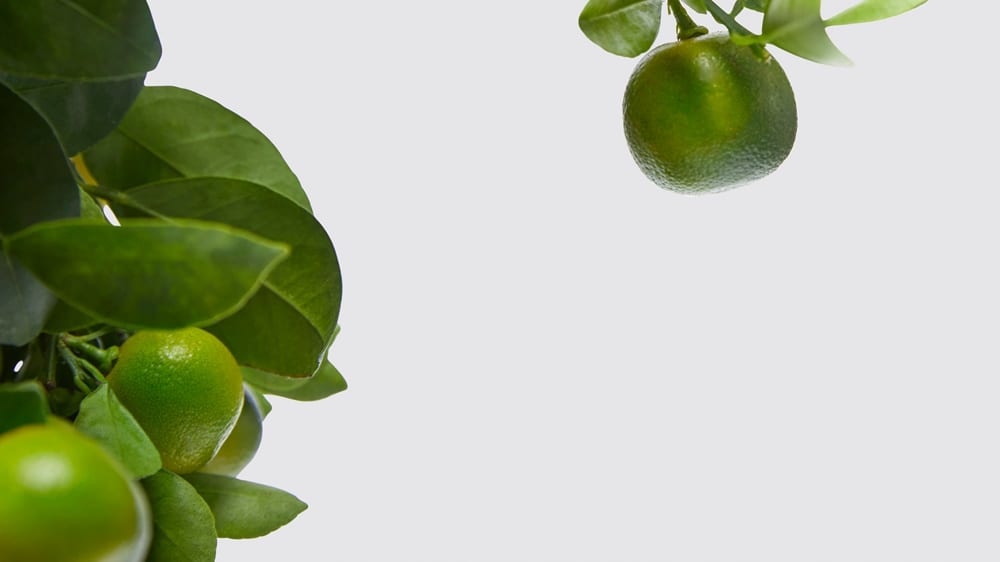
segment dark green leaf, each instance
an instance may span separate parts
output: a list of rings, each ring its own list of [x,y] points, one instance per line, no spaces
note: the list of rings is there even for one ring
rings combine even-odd
[[[0,240],[35,223],[66,217],[80,216],[80,201],[76,184],[58,141],[47,123],[32,107],[4,85],[0,84],[0,205]],[[55,300],[49,291],[19,263],[10,257],[5,250],[0,250],[0,343],[19,345],[27,343],[40,332]]]
[[[133,477],[142,478],[157,473],[162,467],[161,458],[155,446],[131,414],[118,400],[107,384],[102,384],[99,388],[87,396],[80,405],[78,416],[74,423],[77,429],[98,441],[127,468]]]
[[[240,308],[259,287],[262,280],[287,253],[286,246],[223,225],[186,220],[167,223],[156,220],[134,220],[117,227],[85,219],[74,219],[39,224],[8,238],[7,252],[18,259],[61,298],[82,311],[107,323],[124,327],[169,329],[212,323]]]
[[[578,24],[582,32],[593,42],[607,51],[621,56],[634,57],[647,51],[656,39],[660,26],[663,0],[589,0],[579,16]]]
[[[863,23],[880,20],[898,15],[924,4],[928,0],[864,0],[858,4],[845,10],[826,21],[826,25],[830,26]]]
[[[5,83],[35,108],[50,124],[61,142],[66,154],[73,155],[92,145],[112,131],[120,121],[142,88],[144,76],[120,80],[90,81],[73,81],[51,80],[23,77],[0,73],[0,83]]]
[[[44,326],[46,319],[56,302],[55,297],[26,269],[18,262],[7,256],[4,250],[0,247],[0,343],[15,345],[23,345],[39,334]]]
[[[144,0],[0,0],[0,72],[50,79],[87,80],[141,76],[155,67],[160,57],[160,45],[148,6]]]
[[[144,562],[214,562],[216,553],[217,538],[213,516],[209,507],[196,490],[183,478],[165,470],[161,471],[141,481],[152,511],[154,531],[151,547]]]
[[[220,475],[193,473],[184,476],[205,500],[214,515],[218,537],[239,539],[263,536],[287,524],[308,507],[306,504],[291,494],[275,488]]]
[[[115,131],[84,153],[84,161],[100,185],[115,189],[124,190],[161,180],[197,177],[220,177],[244,180],[262,185],[288,198],[307,210],[310,206],[298,180],[272,143],[247,121],[212,100],[190,91],[174,87],[145,87]]]
[[[284,377],[258,371],[248,368],[243,368],[243,375],[245,381],[266,393],[300,401],[313,401],[322,399],[347,389],[347,382],[333,364],[325,360],[315,375],[306,379]]]
[[[240,363],[288,376],[305,377],[311,376],[318,368],[326,344],[317,333],[314,326],[290,304],[273,291],[262,288],[237,312],[206,328],[227,345],[239,350],[236,355]],[[290,335],[299,335],[298,340]]]
[[[44,325],[44,332],[51,334],[55,334],[82,329],[97,323],[96,319],[61,300],[57,300],[51,311]]]
[[[49,412],[42,385],[35,381],[9,384],[0,384],[0,434],[21,426],[44,422]]]
[[[310,213],[267,188],[245,181],[220,178],[194,178],[149,184],[130,190],[127,195],[136,207],[144,208],[163,216],[204,220],[229,225],[287,245],[291,250],[289,257],[275,268],[264,282],[263,286],[243,309],[208,329],[227,345],[241,364],[270,372],[294,376],[309,376],[315,371],[332,339],[340,309],[342,288],[340,271],[335,250],[324,228]],[[120,216],[136,215],[135,209],[115,206]]]
[[[768,0],[744,0],[743,3],[746,8],[762,13],[767,11],[768,5]]]
[[[851,62],[832,42],[826,32],[826,27],[820,15],[820,0],[770,0],[762,25],[764,40],[793,54],[816,62],[839,65],[847,65]]]

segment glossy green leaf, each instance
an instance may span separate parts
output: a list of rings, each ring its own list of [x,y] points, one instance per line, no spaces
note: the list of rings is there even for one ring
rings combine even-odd
[[[116,130],[84,153],[84,161],[100,185],[120,190],[126,190],[149,183],[170,179],[204,177],[219,177],[243,180],[262,185],[290,199],[303,208],[310,210],[307,198],[298,180],[272,143],[248,122],[216,102],[188,90],[165,87],[145,87]]]
[[[168,223],[155,220],[134,220],[117,227],[86,219],[74,219],[39,224],[6,239],[7,253],[18,259],[61,298],[87,314],[111,324],[125,327],[170,329],[215,322],[239,309],[258,289],[263,279],[287,253],[286,246],[222,225],[187,220]]]
[[[322,225],[309,213],[285,198],[262,186],[244,181],[221,178],[194,178],[149,184],[130,190],[127,195],[132,207],[115,205],[118,216],[133,216],[144,213],[139,208],[164,216],[204,220],[229,225],[287,245],[291,251],[288,257],[271,272],[261,288],[241,310],[208,329],[223,341],[241,364],[271,372],[297,376],[309,376],[316,370],[333,336],[340,308],[342,287],[340,271],[335,250]]]
[[[0,0],[0,71],[8,73],[47,79],[90,80],[141,76],[156,66],[161,50],[151,15],[145,0]]]
[[[128,110],[143,86],[144,76],[127,79],[95,81],[71,81],[30,78],[0,73],[0,83],[4,83],[34,107],[37,112],[44,116],[54,130],[62,145],[66,154],[73,155],[92,145],[114,129]]]
[[[87,396],[79,406],[79,413],[74,423],[77,429],[98,441],[136,478],[141,478],[155,474],[162,468],[161,458],[155,446],[129,411],[121,404],[107,384],[102,384],[99,388]]]
[[[578,24],[582,32],[594,43],[611,53],[627,57],[634,57],[647,51],[656,39],[660,26],[663,0],[589,0],[579,16]]]
[[[336,367],[328,361],[324,361],[317,373],[309,378],[303,379],[279,376],[244,367],[243,372],[244,380],[265,393],[279,396],[299,401],[314,401],[326,398],[347,389],[347,382]]]
[[[743,0],[743,5],[748,9],[759,12],[764,13],[768,8],[768,0]]]
[[[217,548],[217,538],[214,519],[210,508],[195,489],[183,478],[164,469],[141,481],[152,511],[154,532],[150,549],[144,562],[214,562]]]
[[[864,0],[856,5],[843,11],[826,21],[826,25],[830,26],[863,23],[881,20],[899,15],[924,4],[927,0]]]
[[[767,42],[798,56],[820,63],[839,65],[848,65],[851,61],[833,44],[826,31],[826,26],[820,15],[820,0],[770,0],[762,25],[763,35]]]
[[[35,380],[21,383],[0,384],[0,434],[24,425],[43,423],[46,419],[49,411],[45,397],[44,388]]]
[[[261,537],[287,524],[307,508],[307,504],[287,492],[271,487],[226,476],[210,474],[193,473],[184,476],[204,499],[214,515],[216,528],[219,537],[238,539]]]
[[[0,240],[35,223],[61,218],[80,216],[80,201],[76,184],[59,143],[46,121],[25,101],[4,85],[0,84],[0,197]],[[20,264],[0,248],[0,344],[24,345],[40,332],[55,300],[52,294]]]

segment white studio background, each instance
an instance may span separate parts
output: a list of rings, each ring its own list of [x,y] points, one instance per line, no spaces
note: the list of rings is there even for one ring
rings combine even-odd
[[[219,561],[471,562],[822,561],[974,562],[1000,559],[1000,404],[998,217],[996,43],[988,25],[1000,16],[996,2],[935,0],[898,19],[830,31],[856,65],[849,69],[820,66],[776,51],[797,93],[800,124],[796,146],[786,164],[765,180],[724,194],[690,198],[659,190],[631,162],[621,131],[620,98],[634,62],[591,46],[575,26],[583,0],[492,2],[263,2],[158,0],[150,2],[165,54],[147,83],[179,85],[209,96],[247,118],[273,140],[300,178],[337,248],[344,276],[343,331],[331,354],[352,388],[323,402],[302,404],[276,399],[259,455],[241,477],[292,491],[311,505],[295,522],[265,538],[221,543]]]

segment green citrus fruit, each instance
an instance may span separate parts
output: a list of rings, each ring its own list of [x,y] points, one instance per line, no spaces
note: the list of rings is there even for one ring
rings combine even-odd
[[[237,420],[243,404],[243,388],[241,371],[229,350],[214,336],[197,327],[173,331],[143,331],[132,335],[120,348],[118,361],[106,379],[117,397],[136,419],[160,452],[164,467],[177,474],[189,473],[202,467],[213,457],[229,434]]]
[[[778,62],[764,52],[762,57],[749,47],[733,44],[725,34],[713,34],[662,45],[649,52],[638,64],[627,85],[623,106],[625,133],[629,147],[638,166],[653,182],[666,189],[684,193],[718,192],[761,178],[775,170],[788,155],[794,142],[797,126],[796,106],[792,89]]]
[[[0,435],[0,560],[14,562],[136,562],[144,560],[152,535],[151,519],[145,496],[120,465],[96,443],[61,420],[53,419],[46,423],[24,426]]]
[[[255,396],[247,390],[244,394],[244,405],[241,413],[232,431],[212,460],[198,471],[200,472],[230,476],[235,476],[245,468],[256,454],[262,439],[262,413]]]

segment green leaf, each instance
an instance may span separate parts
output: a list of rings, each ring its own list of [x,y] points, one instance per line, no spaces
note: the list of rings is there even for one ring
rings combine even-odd
[[[61,300],[57,300],[47,318],[43,329],[46,333],[55,334],[81,329],[97,323],[95,319]],[[93,198],[83,190],[79,189],[81,209],[80,216],[84,218],[96,219],[103,221],[104,217],[102,209]]]
[[[9,257],[4,250],[0,248],[0,343],[15,345],[23,345],[38,335],[44,327],[46,319],[56,302],[55,297],[26,269],[18,262]]]
[[[286,246],[222,225],[187,220],[168,223],[156,220],[133,220],[116,227],[86,219],[69,219],[37,225],[6,239],[7,252],[19,260],[61,298],[81,311],[107,323],[123,327],[172,329],[212,323],[240,309],[259,287],[262,280],[287,253]]]
[[[104,219],[103,211],[99,204],[91,196],[81,189],[79,189],[80,203],[80,216],[83,218]]]
[[[184,479],[166,470],[161,471],[141,481],[152,511],[154,532],[150,549],[144,562],[214,562],[216,553],[217,541],[214,519],[210,508],[195,489]]]
[[[0,0],[0,71],[8,73],[47,79],[80,80],[137,77],[154,68],[159,60],[161,49],[150,12],[145,0]]]
[[[0,73],[0,83],[5,83],[36,109],[51,125],[68,155],[76,154],[95,143],[113,130],[129,108],[142,88],[144,75],[136,78],[96,81],[72,81],[30,78]]]
[[[289,257],[273,270],[260,289],[240,311],[207,329],[227,345],[241,364],[271,372],[294,376],[309,376],[316,370],[333,338],[341,303],[342,281],[335,250],[322,225],[307,211],[265,187],[244,181],[221,178],[194,178],[149,184],[130,190],[127,195],[134,208],[115,206],[120,217],[142,214],[134,209],[143,208],[162,216],[203,220],[229,225],[287,245],[291,250]]]
[[[124,465],[134,478],[142,478],[156,474],[162,467],[161,458],[155,446],[128,410],[121,404],[107,384],[102,384],[99,388],[87,396],[80,405],[78,415],[74,423],[77,429],[98,441],[115,457]]]
[[[261,418],[265,419],[272,409],[272,405],[266,398],[263,392],[258,388],[250,384],[245,381],[245,389],[252,394],[253,398],[257,403],[261,412]]]
[[[310,378],[304,379],[285,377],[262,372],[244,367],[243,372],[244,380],[265,393],[276,395],[299,401],[316,401],[346,390],[348,386],[346,381],[335,366],[328,361],[324,361],[317,373]]]
[[[259,537],[267,534],[287,524],[307,508],[306,504],[287,492],[271,487],[230,477],[211,474],[192,473],[184,476],[206,501],[214,516],[218,537],[238,539]]]
[[[44,388],[35,380],[21,383],[0,384],[0,434],[24,425],[42,423],[46,420],[49,410],[45,397]]]
[[[44,333],[57,334],[82,329],[96,324],[98,321],[89,315],[66,303],[65,301],[56,299],[57,301],[50,312],[43,329]]]
[[[704,0],[683,0],[684,4],[685,4],[693,10],[699,13],[703,14],[707,12],[706,5]]]
[[[656,39],[660,26],[663,0],[589,0],[579,16],[578,24],[582,32],[594,43],[611,53],[627,57],[634,57],[647,51]]]
[[[0,240],[35,223],[80,215],[80,201],[76,184],[58,141],[47,123],[32,107],[4,85],[0,85],[0,187]],[[55,301],[51,293],[19,263],[11,258],[4,250],[0,250],[0,344],[23,345],[39,334]]]
[[[864,0],[858,4],[845,10],[826,21],[826,25],[830,26],[863,23],[875,21],[896,16],[913,9],[924,3],[928,0]]]
[[[764,13],[768,8],[768,0],[743,0],[743,5],[748,9],[759,12]]]
[[[826,32],[826,26],[820,15],[820,0],[770,0],[762,25],[763,35],[766,41],[795,55],[820,63],[839,65],[849,65],[850,61],[832,42]]]
[[[97,320],[68,304],[64,300],[57,299],[46,320],[43,331],[50,334],[55,334],[82,329],[97,323]],[[89,194],[80,189],[81,217],[96,219],[103,221],[104,217],[102,209]]]
[[[100,185],[120,190],[168,179],[203,177],[220,177],[244,180],[262,185],[290,199],[303,208],[309,210],[309,202],[298,180],[272,143],[248,122],[216,102],[190,91],[174,87],[145,87],[116,130],[84,153],[84,161]]]

